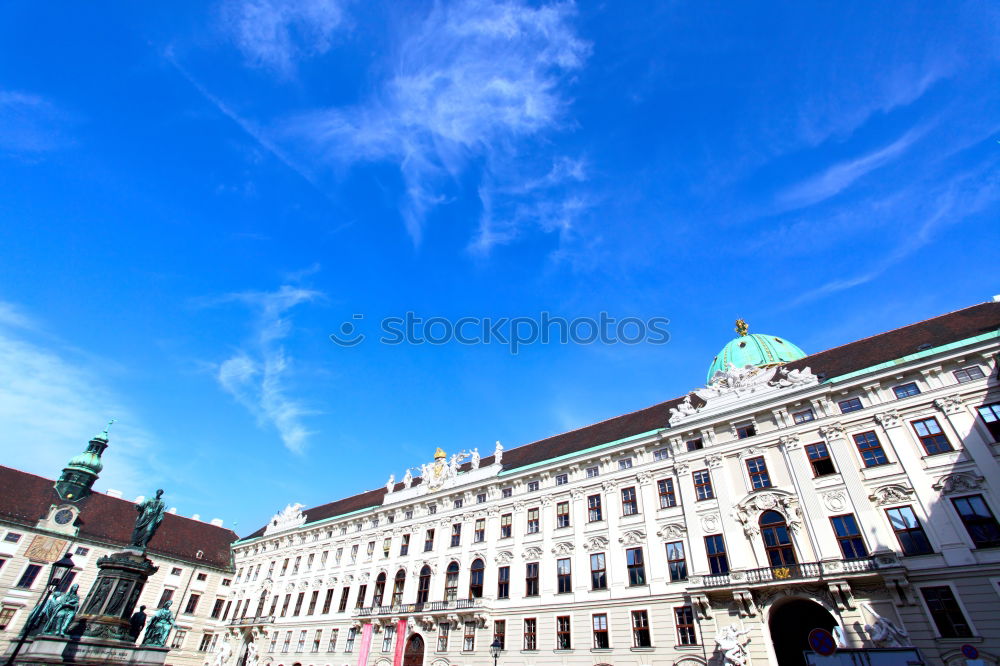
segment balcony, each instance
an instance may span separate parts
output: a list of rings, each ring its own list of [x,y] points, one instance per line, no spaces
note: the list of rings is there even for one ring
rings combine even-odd
[[[895,566],[898,562],[888,560],[884,554],[874,557],[845,560],[835,560],[820,562],[810,562],[774,567],[768,567],[739,571],[732,571],[726,574],[703,576],[690,576],[689,587],[708,589],[725,587],[781,584],[792,581],[809,580],[839,579],[867,574],[888,566]]]
[[[355,609],[354,617],[366,617],[411,615],[421,613],[426,613],[471,610],[483,607],[483,599],[479,598],[472,599],[461,599],[410,604],[366,607]]]
[[[260,625],[269,624],[274,622],[274,616],[253,616],[255,617],[233,618],[227,624],[232,627],[239,627]]]

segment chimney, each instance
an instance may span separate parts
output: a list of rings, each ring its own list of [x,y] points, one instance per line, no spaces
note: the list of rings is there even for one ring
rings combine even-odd
[[[113,489],[109,489],[105,492],[108,496],[117,498],[121,498],[123,494],[122,491]]]
[[[176,507],[172,507],[166,512],[172,514],[177,514],[177,509]]]
[[[222,527],[224,522],[223,519],[219,518],[213,518],[210,522],[211,525],[218,527]]]
[[[200,514],[193,514],[191,517],[192,520],[200,521]]]

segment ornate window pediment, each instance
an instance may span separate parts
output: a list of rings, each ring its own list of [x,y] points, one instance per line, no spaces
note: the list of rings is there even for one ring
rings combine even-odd
[[[584,549],[588,551],[598,551],[606,549],[609,543],[608,539],[602,536],[595,536],[586,540],[584,544]]]
[[[513,556],[512,552],[508,551],[499,551],[495,557],[496,562],[503,564],[509,563],[513,560]]]
[[[560,555],[565,555],[570,554],[574,551],[575,547],[572,542],[558,542],[552,549],[553,554]]]
[[[646,538],[645,533],[639,530],[628,530],[619,538],[619,542],[628,546],[640,545],[644,543]]]
[[[907,502],[912,499],[914,492],[912,488],[898,484],[890,484],[879,487],[868,498],[878,506]]]
[[[956,492],[963,492],[981,489],[985,480],[982,476],[966,472],[957,472],[940,477],[934,484],[932,488],[944,494],[950,494]]]
[[[758,490],[749,494],[734,507],[734,514],[743,526],[745,534],[749,537],[759,533],[758,521],[762,513],[771,510],[777,511],[783,514],[789,527],[794,531],[798,531],[802,527],[801,519],[802,513],[798,499],[794,494],[780,489],[770,488]]]
[[[687,531],[686,526],[680,523],[669,523],[671,524],[661,525],[657,532],[658,536],[665,540],[667,539],[674,540],[682,538],[686,535]]]
[[[524,549],[522,553],[522,558],[526,560],[532,560],[539,559],[542,555],[542,551],[540,547],[531,546]]]

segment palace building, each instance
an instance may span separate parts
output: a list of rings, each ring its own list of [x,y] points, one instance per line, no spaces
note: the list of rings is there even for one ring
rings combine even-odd
[[[491,645],[497,644],[502,666],[587,665],[805,664],[810,634],[833,639],[839,652],[824,663],[899,663],[964,664],[973,652],[986,665],[1000,660],[1000,390],[996,373],[1000,339],[1000,303],[991,301],[809,356],[782,336],[751,332],[744,322],[710,365],[706,385],[678,398],[517,448],[436,453],[413,470],[394,469],[385,487],[308,509],[292,503],[256,532],[232,544],[235,573],[218,626],[204,626],[194,643],[217,647],[204,662],[279,666],[492,665]],[[6,566],[6,591],[19,575]],[[215,554],[219,574],[227,571],[222,554]]]
[[[0,466],[0,654],[5,662],[28,616],[45,591],[51,564],[69,552],[76,566],[61,580],[58,589],[65,592],[72,584],[79,584],[82,598],[97,576],[97,560],[128,547],[136,517],[135,504],[117,496],[114,490],[105,495],[92,489],[104,465],[102,455],[109,444],[107,430],[91,439],[86,450],[70,460],[57,481]],[[169,663],[178,666],[200,666],[211,647],[214,632],[229,600],[233,574],[230,546],[237,534],[221,526],[221,521],[205,522],[168,513],[146,551],[158,570],[147,584],[139,601],[150,614],[170,598],[178,617],[170,639]]]

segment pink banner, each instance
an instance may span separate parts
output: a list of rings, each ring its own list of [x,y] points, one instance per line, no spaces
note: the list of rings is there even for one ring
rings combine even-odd
[[[358,662],[358,666],[365,666],[367,662],[369,654],[373,630],[373,624],[368,623],[363,625],[362,640],[359,652]]]
[[[407,620],[402,619],[397,622],[396,629],[396,641],[394,658],[393,662],[393,666],[402,666],[406,635],[407,625]]]

